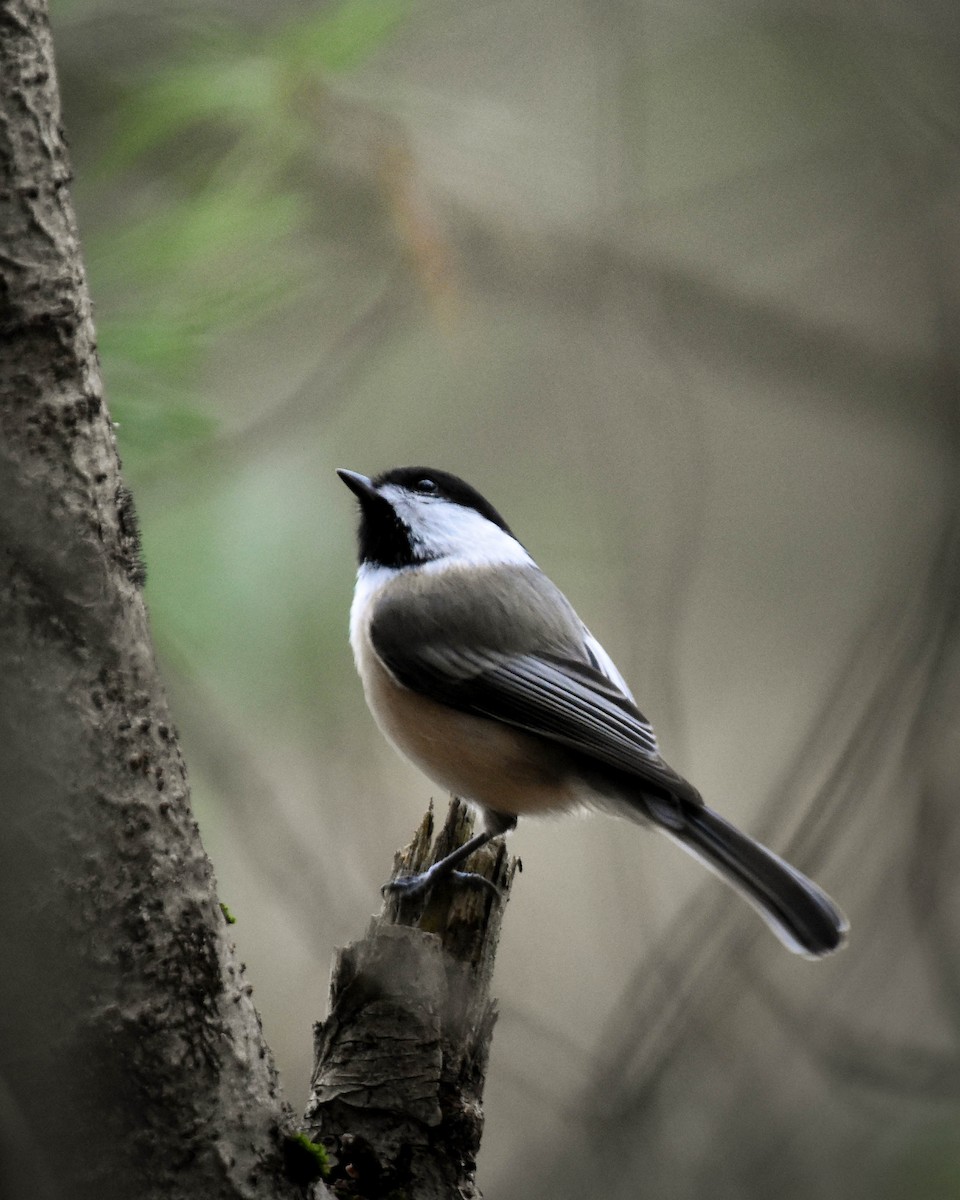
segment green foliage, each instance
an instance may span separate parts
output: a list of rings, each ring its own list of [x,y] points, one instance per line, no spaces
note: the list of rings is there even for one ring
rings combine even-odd
[[[107,308],[99,321],[101,355],[105,363],[112,411],[120,426],[121,446],[138,461],[211,436],[216,427],[215,419],[196,402],[198,372],[207,349],[221,332],[253,320],[296,295],[295,283],[286,272],[271,271],[263,261],[302,218],[300,198],[294,194],[272,197],[262,194],[245,179],[185,196],[173,209],[159,211],[142,224],[130,225],[111,235],[106,249],[96,242],[92,271],[97,293],[132,296],[128,305],[116,313]]]
[[[225,921],[228,926],[236,924],[236,918],[232,913],[228,906],[221,901],[219,905]]]
[[[344,4],[281,22],[267,33],[239,28],[200,31],[170,59],[118,82],[122,93],[104,127],[99,161],[81,172],[109,202],[110,219],[87,227],[85,243],[111,410],[118,422],[121,448],[135,483],[140,463],[212,437],[217,421],[198,399],[204,357],[221,336],[262,321],[297,301],[317,273],[299,238],[324,188],[315,172],[327,132],[323,120],[330,76],[353,69],[383,46],[409,10],[411,0],[345,0]]]
[[[239,134],[276,113],[276,87],[280,67],[263,54],[220,44],[213,57],[197,53],[197,60],[166,66],[140,86],[122,115],[114,141],[104,156],[102,166],[108,173],[121,169],[156,147],[176,138],[187,128],[205,123],[219,124]]]
[[[410,10],[409,0],[348,0],[330,12],[325,12],[310,20],[292,25],[278,40],[287,52],[280,57],[307,63],[319,63],[329,72],[346,71],[357,66],[383,45],[395,31]]]
[[[109,171],[117,170],[194,126],[220,127],[237,135],[250,136],[276,168],[284,156],[304,150],[316,133],[310,113],[300,104],[306,88],[324,86],[327,75],[354,69],[384,45],[410,10],[410,0],[348,0],[340,6],[287,23],[271,36],[235,34],[189,48],[182,61],[165,65],[140,85],[122,112],[113,144],[106,150],[102,166]]]

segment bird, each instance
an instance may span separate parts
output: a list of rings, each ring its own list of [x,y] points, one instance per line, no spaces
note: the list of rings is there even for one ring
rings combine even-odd
[[[539,567],[494,506],[472,486],[451,472],[427,467],[397,467],[372,477],[342,468],[337,473],[359,502],[358,569],[350,616],[350,641],[368,707],[384,736],[438,786],[468,802],[480,815],[480,833],[423,872],[393,880],[386,888],[408,897],[425,893],[444,877],[470,875],[456,870],[480,845],[515,828],[519,816],[591,809],[611,812],[662,832],[726,881],[751,904],[788,949],[813,960],[829,954],[845,943],[849,922],[831,898],[806,876],[707,806],[696,788],[664,761],[653,727],[642,714],[626,681],[561,591]]]

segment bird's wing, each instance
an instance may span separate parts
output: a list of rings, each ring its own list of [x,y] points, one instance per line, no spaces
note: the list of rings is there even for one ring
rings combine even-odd
[[[584,647],[593,665],[627,697],[635,704],[635,697],[613,661],[601,644],[590,632],[585,625],[582,625]]]
[[[673,795],[693,791],[662,759],[653,729],[627,694],[593,663],[560,653],[517,654],[486,647],[465,649],[442,639],[429,644],[422,640],[394,637],[388,623],[373,619],[370,636],[379,657],[402,685],[456,709],[495,719],[563,744],[599,762],[663,788]]]

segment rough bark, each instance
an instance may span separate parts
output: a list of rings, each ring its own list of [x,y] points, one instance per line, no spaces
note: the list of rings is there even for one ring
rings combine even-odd
[[[5,1195],[70,1197],[292,1197],[301,1191],[285,1174],[284,1109],[269,1052],[215,895],[213,876],[192,816],[185,773],[155,665],[141,591],[142,573],[133,503],[122,481],[113,430],[104,401],[74,217],[46,11],[42,0],[0,0],[0,752],[0,947],[0,1140],[17,1151],[6,1159]]]
[[[341,950],[333,968],[329,1017],[316,1027],[314,1076],[305,1121],[310,1137],[326,1146],[333,1166],[328,1182],[335,1192],[366,1198],[401,1196],[408,1200],[480,1200],[473,1176],[483,1127],[482,1092],[496,1008],[488,992],[502,916],[516,866],[508,861],[503,843],[491,843],[468,860],[468,868],[484,876],[500,890],[460,884],[438,886],[423,900],[388,899],[364,939]],[[418,872],[466,841],[473,829],[466,807],[455,801],[432,849],[433,815],[428,813],[413,842],[396,860],[394,875]]]

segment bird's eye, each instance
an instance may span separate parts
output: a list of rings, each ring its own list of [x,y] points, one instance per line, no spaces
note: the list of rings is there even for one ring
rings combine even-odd
[[[433,479],[425,478],[418,481],[415,489],[422,494],[430,495],[438,493],[438,485]]]

